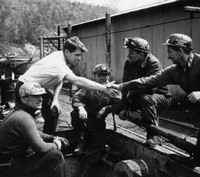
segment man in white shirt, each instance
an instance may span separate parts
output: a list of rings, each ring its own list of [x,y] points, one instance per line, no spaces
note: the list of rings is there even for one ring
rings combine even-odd
[[[63,82],[69,82],[83,88],[102,91],[112,96],[116,93],[113,89],[109,89],[104,85],[98,83],[85,78],[76,76],[70,68],[77,64],[81,59],[82,53],[88,51],[84,44],[80,41],[78,37],[74,36],[75,37],[68,38],[65,43],[62,51],[56,51],[45,57],[40,60],[31,66],[24,74],[19,77],[19,81],[16,86],[16,105],[18,101],[20,101],[18,92],[19,88],[23,83],[30,82],[38,82],[41,86],[41,87],[45,88],[47,92],[46,96],[44,96],[43,101],[42,114],[45,120],[44,131],[45,133],[54,134],[57,123],[58,117],[61,112],[61,108],[60,108],[58,100],[58,96],[62,87]]]

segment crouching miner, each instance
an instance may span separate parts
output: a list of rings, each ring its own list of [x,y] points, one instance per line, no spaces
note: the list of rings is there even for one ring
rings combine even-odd
[[[81,155],[85,154],[86,159],[85,163],[83,167],[83,171],[82,176],[87,176],[91,170],[99,161],[103,156],[105,152],[105,138],[106,140],[105,131],[105,119],[110,112],[115,113],[115,107],[121,100],[121,93],[117,91],[115,97],[111,97],[104,93],[99,91],[93,91],[84,89],[80,89],[73,97],[72,101],[72,105],[74,109],[71,113],[72,123],[73,127],[79,136],[83,131],[83,139],[81,144],[80,142],[75,150],[75,154]],[[94,67],[93,73],[94,79],[98,83],[104,84],[108,84],[111,71],[107,65],[103,64],[99,64]]]
[[[6,160],[11,162],[11,164],[9,172],[9,176],[22,177],[30,177],[34,176],[41,177],[64,177],[66,172],[65,169],[65,164],[64,157],[61,151],[62,146],[68,145],[68,142],[65,138],[57,137],[39,132],[36,127],[35,118],[35,111],[42,109],[42,95],[46,93],[45,89],[41,87],[38,83],[27,82],[19,88],[19,94],[21,102],[3,121],[0,126],[0,163]]]

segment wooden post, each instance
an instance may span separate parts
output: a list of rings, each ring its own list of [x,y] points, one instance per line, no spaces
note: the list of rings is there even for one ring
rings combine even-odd
[[[60,25],[58,25],[58,30],[57,28],[58,32],[57,30],[58,34],[58,50],[62,49],[61,48],[60,45],[61,47],[60,42],[60,37],[59,39],[60,33]]]
[[[44,54],[43,51],[44,53],[43,48],[43,36],[41,34],[40,39],[40,59],[43,58]]]
[[[71,21],[69,21],[68,24],[67,37],[70,38],[71,36],[72,28]]]
[[[110,68],[111,66],[111,19],[110,14],[106,13],[106,25],[105,23],[106,27],[106,32],[105,30],[106,38],[106,63]]]

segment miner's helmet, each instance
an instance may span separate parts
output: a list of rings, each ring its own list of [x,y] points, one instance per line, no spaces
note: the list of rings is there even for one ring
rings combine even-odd
[[[124,38],[124,47],[127,48],[132,49],[143,52],[148,53],[149,51],[149,45],[148,41],[142,38],[136,37],[132,38]]]
[[[99,64],[95,66],[93,70],[93,74],[99,74],[106,75],[110,75],[111,71],[111,69],[105,64]]]
[[[171,34],[169,38],[165,43],[162,43],[162,45],[172,46],[180,48],[183,48],[185,50],[192,50],[192,39],[188,36],[184,34],[174,33],[176,34]]]
[[[19,96],[22,97],[37,95],[41,95],[46,94],[46,93],[45,89],[41,87],[39,83],[33,82],[28,82],[26,83],[25,83],[22,85],[21,86],[19,89]]]

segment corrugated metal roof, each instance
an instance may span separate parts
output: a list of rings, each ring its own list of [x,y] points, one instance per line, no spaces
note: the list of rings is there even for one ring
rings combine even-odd
[[[150,4],[135,8],[132,9],[121,13],[115,14],[111,16],[113,18],[118,16],[125,15],[129,13],[133,13],[134,12],[143,10],[159,6],[162,6],[166,4],[174,3],[180,1],[185,1],[183,0],[161,0],[161,1]],[[83,22],[72,25],[73,27],[83,25],[94,22],[95,22],[99,21],[98,22],[102,20],[105,20],[105,17],[100,18],[96,19]],[[65,27],[62,29],[66,29],[69,27]]]
[[[178,1],[182,1],[180,0],[161,0],[158,2],[156,2],[149,4],[134,8],[130,10],[125,11],[121,13],[113,15],[114,16],[122,15],[123,13],[123,15],[127,13],[134,12],[147,9],[154,7],[161,6],[165,4],[173,3]]]

